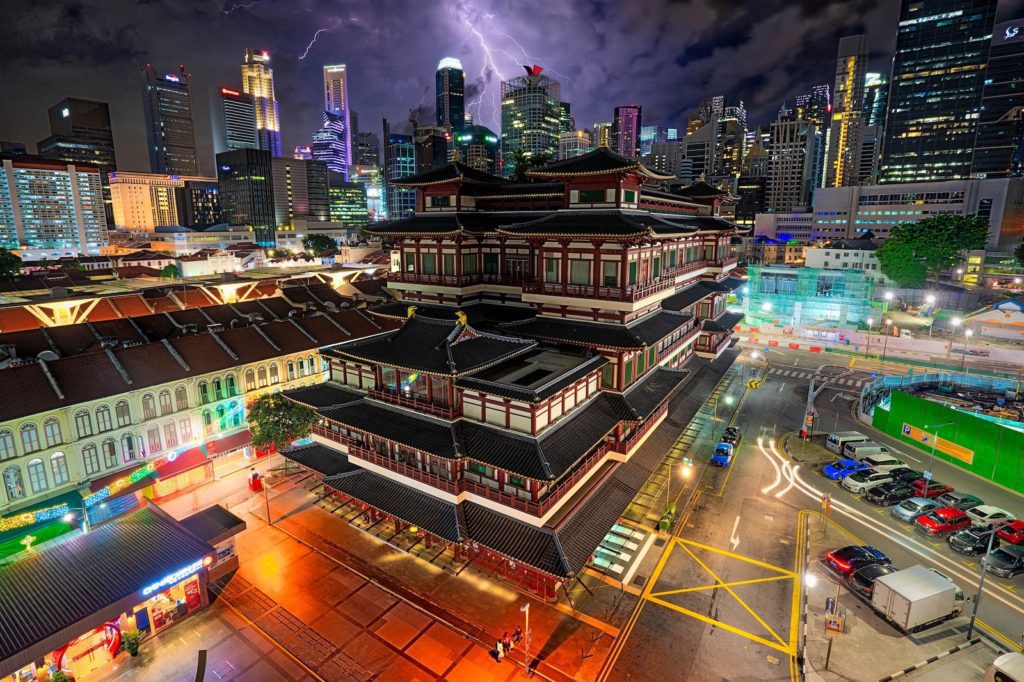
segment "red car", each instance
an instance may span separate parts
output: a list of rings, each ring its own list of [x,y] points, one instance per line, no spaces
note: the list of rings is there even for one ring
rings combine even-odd
[[[926,513],[915,520],[915,530],[933,536],[946,536],[962,529],[971,527],[972,521],[963,510],[953,507],[945,507]]]
[[[922,478],[914,481],[911,485],[915,496],[931,499],[947,493],[954,492],[952,487],[937,481],[929,481]]]
[[[1007,542],[1014,545],[1024,546],[1024,520],[1016,520],[999,529],[998,536]]]

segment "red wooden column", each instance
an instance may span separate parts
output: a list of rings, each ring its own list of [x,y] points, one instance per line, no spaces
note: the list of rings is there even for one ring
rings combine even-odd
[[[601,281],[603,266],[601,259],[601,248],[604,242],[600,241],[592,241],[593,250],[592,255],[593,255],[592,264],[593,262],[592,282],[595,289],[599,289],[602,285]]]
[[[622,244],[619,288],[624,291],[628,286],[628,274],[629,252],[630,251],[628,243]]]
[[[501,276],[505,275],[508,270],[506,260],[506,244],[507,240],[504,238],[499,238],[499,270],[497,274]]]
[[[562,258],[561,263],[561,282],[562,296],[567,295],[567,289],[569,269],[569,253],[568,248],[570,242],[564,240],[559,242],[561,247],[561,254]]]

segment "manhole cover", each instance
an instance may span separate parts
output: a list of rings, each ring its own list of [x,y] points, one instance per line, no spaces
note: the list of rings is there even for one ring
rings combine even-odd
[[[633,580],[633,584],[637,586],[641,586],[646,582],[646,578],[645,576],[637,575]]]
[[[663,538],[659,538],[654,541],[654,545],[657,547],[663,547],[666,543],[665,539]]]

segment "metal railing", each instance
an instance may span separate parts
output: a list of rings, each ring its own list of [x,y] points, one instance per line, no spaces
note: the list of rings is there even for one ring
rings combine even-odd
[[[405,395],[396,390],[377,388],[368,390],[368,397],[374,399],[404,407],[420,412],[431,414],[449,419],[453,419],[457,414],[457,409],[453,406],[436,404],[428,401]]]

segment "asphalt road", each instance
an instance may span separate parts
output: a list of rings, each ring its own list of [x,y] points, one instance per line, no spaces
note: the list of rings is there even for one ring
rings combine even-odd
[[[899,568],[918,563],[940,569],[972,596],[978,577],[978,562],[955,554],[942,541],[926,538],[806,467],[796,467],[777,449],[778,438],[800,428],[810,375],[821,366],[823,373],[844,376],[843,386],[825,389],[818,397],[816,431],[859,430],[890,446],[913,468],[926,469],[927,455],[856,423],[850,409],[859,392],[856,382],[869,380],[880,364],[821,354],[773,349],[768,355],[768,365],[757,370],[768,378],[759,388],[748,391],[732,418],[745,434],[730,470],[708,468],[678,494],[680,506],[697,492],[676,528],[677,534],[658,549],[660,561],[622,635],[628,638],[606,679],[791,679],[796,637],[793,624],[794,588],[797,544],[797,514],[804,509],[819,510],[822,492],[833,494],[832,518],[864,541],[885,551]],[[1003,635],[1016,644],[1024,632],[1024,575],[1009,581],[989,576],[978,614],[989,636]],[[933,468],[935,478],[1024,516],[1024,498],[938,459]],[[721,431],[702,435],[693,453],[699,465],[706,461]],[[745,352],[736,364],[741,374],[752,370]],[[745,381],[733,386],[737,398]]]

